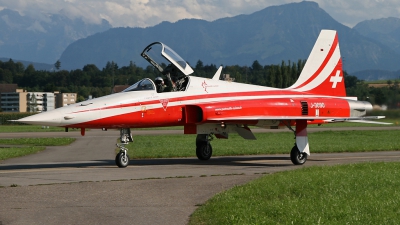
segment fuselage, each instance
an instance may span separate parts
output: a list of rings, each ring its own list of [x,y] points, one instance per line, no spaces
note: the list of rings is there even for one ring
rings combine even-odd
[[[296,119],[321,120],[336,118],[344,118],[363,116],[358,113],[373,108],[369,103],[355,101],[354,98],[318,95],[287,89],[280,89],[191,76],[190,77],[185,91],[158,93],[154,89],[150,90],[128,91],[88,100],[25,118],[19,121],[34,124],[78,128],[133,128],[171,126],[219,122],[227,120],[231,123],[236,123],[250,125],[262,125],[265,120],[292,120]]]

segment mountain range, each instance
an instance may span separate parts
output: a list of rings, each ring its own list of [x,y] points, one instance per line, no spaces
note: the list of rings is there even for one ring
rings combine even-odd
[[[211,22],[197,19],[184,19],[174,23],[164,22],[152,27],[144,28],[113,28],[76,41],[67,47],[60,57],[62,67],[66,69],[81,68],[88,63],[92,63],[101,68],[105,66],[108,61],[113,61],[120,65],[128,65],[131,60],[140,66],[147,66],[147,62],[140,57],[140,53],[150,42],[159,41],[164,43],[172,48],[193,66],[200,59],[204,64],[229,65],[250,65],[256,60],[262,64],[275,64],[289,60],[294,61],[307,58],[321,29],[333,29],[338,31],[341,50],[344,61],[344,69],[350,73],[358,71],[375,69],[392,71],[400,69],[400,53],[376,39],[361,35],[356,28],[362,29],[364,34],[371,34],[371,26],[358,26],[354,29],[345,26],[334,19],[314,2],[303,1],[299,3],[293,3],[277,6],[272,6],[251,14],[219,19]],[[364,24],[372,24],[368,21]]]
[[[90,35],[110,29],[111,27],[108,21],[104,20],[99,24],[90,24],[86,23],[81,19],[71,19],[64,15],[60,14],[41,15],[40,19],[34,17],[29,15],[22,15],[15,11],[7,9],[0,10],[0,57],[16,59],[15,61],[21,60],[35,62],[54,64],[59,59],[61,54],[68,45],[79,39],[84,38]]]
[[[153,27],[141,28],[110,28],[109,22],[105,21],[100,25],[89,25],[80,20],[71,20],[58,15],[50,15],[51,21],[68,21],[58,23],[60,27],[69,27],[77,35],[67,35],[66,40],[57,44],[47,41],[48,46],[57,46],[58,53],[53,52],[51,59],[42,57],[36,52],[36,61],[51,63],[56,62],[54,56],[58,54],[62,69],[79,69],[88,64],[94,64],[99,68],[105,67],[107,63],[113,61],[120,66],[125,66],[132,62],[143,67],[150,65],[140,55],[141,51],[149,44],[156,41],[163,42],[172,48],[193,66],[200,60],[205,64],[251,66],[256,59],[261,65],[280,64],[282,60],[296,62],[300,59],[306,60],[321,29],[333,29],[338,31],[340,46],[343,59],[344,70],[362,79],[373,79],[377,77],[381,79],[396,77],[400,72],[400,26],[400,18],[388,18],[364,21],[351,28],[336,21],[315,2],[303,1],[301,2],[269,7],[248,15],[241,15],[210,21],[195,19],[186,19],[175,22],[163,22]],[[0,32],[0,56],[18,59],[24,51],[11,55],[10,50],[5,56],[3,48],[9,45],[4,42],[3,37],[6,32]],[[38,27],[33,24],[27,31],[39,33],[42,26],[48,33],[55,32],[57,25],[51,26],[46,23],[39,23]],[[60,39],[65,33],[53,35]],[[2,10],[0,14],[0,18],[4,20]],[[19,41],[14,41],[14,47],[18,45]],[[40,45],[36,43],[36,49],[40,49]],[[0,31],[3,26],[4,22],[0,24]],[[9,16],[13,12],[7,12]]]

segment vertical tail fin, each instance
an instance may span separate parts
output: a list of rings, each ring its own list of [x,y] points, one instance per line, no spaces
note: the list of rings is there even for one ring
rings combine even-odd
[[[288,89],[320,95],[339,96],[346,96],[343,72],[337,32],[333,30],[322,30],[319,35],[317,40],[298,79],[291,87],[287,88]]]

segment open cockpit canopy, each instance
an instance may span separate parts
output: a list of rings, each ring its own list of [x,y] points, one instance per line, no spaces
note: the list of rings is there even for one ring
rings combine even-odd
[[[191,74],[195,71],[188,65],[186,61],[179,56],[176,52],[166,45],[160,42],[154,42],[146,47],[140,55],[145,59],[157,69],[164,74],[167,67],[171,64],[176,68],[180,70],[186,76]]]

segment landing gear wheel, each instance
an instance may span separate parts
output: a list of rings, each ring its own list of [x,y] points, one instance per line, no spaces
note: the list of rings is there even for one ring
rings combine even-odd
[[[206,142],[204,143],[198,144],[196,148],[196,154],[199,160],[207,160],[211,158],[212,154],[212,149],[211,144],[210,144]]]
[[[123,152],[119,152],[116,156],[115,161],[117,166],[121,168],[124,168],[128,166],[129,164],[129,155],[128,155]]]
[[[307,153],[301,153],[297,147],[298,146],[294,146],[291,151],[290,156],[291,160],[294,165],[303,165],[307,160]]]

